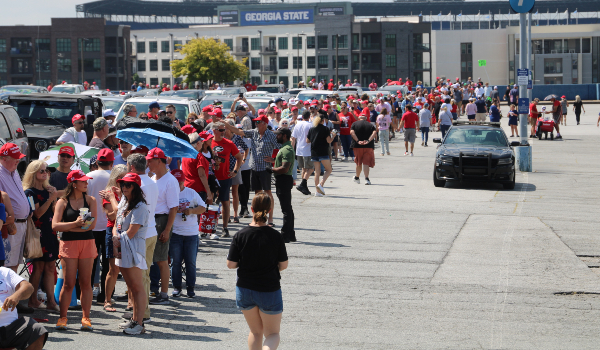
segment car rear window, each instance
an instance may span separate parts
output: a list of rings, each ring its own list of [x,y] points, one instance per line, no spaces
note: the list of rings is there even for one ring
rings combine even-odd
[[[176,118],[182,121],[185,122],[188,114],[189,114],[189,107],[187,104],[175,103],[171,103],[159,102],[161,109],[165,109],[167,105],[172,104],[176,107]],[[138,114],[143,112],[146,113],[148,112],[148,106],[150,102],[144,101],[146,102],[126,100],[124,104],[132,104],[136,107]],[[123,108],[118,113],[116,121],[118,122],[123,116]]]
[[[459,144],[472,145],[493,146],[504,147],[508,146],[505,136],[501,130],[486,130],[478,129],[456,128],[451,128],[443,142],[446,144]]]

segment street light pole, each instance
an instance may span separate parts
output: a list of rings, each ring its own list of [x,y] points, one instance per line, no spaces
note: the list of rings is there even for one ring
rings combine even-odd
[[[299,39],[300,35],[298,32],[297,37],[297,58],[296,56],[297,62],[297,81],[298,85],[300,83],[300,79],[299,72],[300,71],[299,64]]]
[[[339,65],[339,54],[338,56],[339,50],[339,34],[336,34],[336,73],[335,83],[336,85],[339,80],[339,69],[338,71]]]

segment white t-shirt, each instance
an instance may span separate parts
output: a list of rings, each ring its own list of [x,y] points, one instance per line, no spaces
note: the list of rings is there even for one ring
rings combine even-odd
[[[95,219],[96,223],[94,231],[105,231],[107,226],[108,220],[106,215],[103,210],[102,205],[102,199],[99,194],[99,192],[105,189],[108,183],[110,176],[111,171],[103,170],[97,170],[86,174],[93,179],[88,180],[88,187],[87,194],[95,198],[96,199],[97,213]]]
[[[79,144],[83,145],[87,145],[87,136],[86,132],[84,130],[77,132],[78,140],[78,142],[76,142],[71,133],[65,132],[58,138],[56,142],[65,142],[63,143],[71,142],[75,142]]]
[[[0,267],[0,307],[3,305],[6,298],[14,294],[16,289],[17,285],[25,280],[16,273],[10,269],[5,267]],[[8,311],[3,309],[0,313],[0,327],[6,326],[18,319],[18,313],[16,308],[11,312],[9,307]]]
[[[145,196],[146,201],[149,209],[149,213],[148,228],[146,234],[146,239],[157,236],[156,226],[155,219],[154,215],[157,204],[159,192],[157,184],[149,177],[145,175],[139,175],[141,179],[142,184],[141,188]]]
[[[168,214],[170,209],[171,208],[178,207],[179,203],[179,184],[176,178],[168,171],[164,176],[157,180],[157,176],[155,174],[152,178],[160,190],[158,194],[158,199],[154,214]]]
[[[196,214],[186,216],[186,221],[183,221],[183,214],[178,212],[173,225],[173,233],[184,236],[193,236],[199,233],[198,219]],[[206,205],[197,192],[184,186],[184,190],[179,192],[179,210],[183,210],[189,208],[195,208],[199,206],[206,208]]]
[[[298,122],[294,128],[292,133],[292,137],[296,138],[296,145],[297,143],[296,151],[296,155],[305,157],[307,156],[311,156],[311,151],[310,144],[306,143],[307,136],[309,131],[312,126],[312,123],[303,120]]]

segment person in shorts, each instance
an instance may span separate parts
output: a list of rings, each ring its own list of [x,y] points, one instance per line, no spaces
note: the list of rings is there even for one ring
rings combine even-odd
[[[370,185],[369,170],[375,166],[374,145],[374,140],[378,130],[367,120],[367,116],[362,113],[359,117],[359,121],[352,124],[351,129],[351,135],[353,140],[351,147],[354,151],[356,167],[356,174],[353,181],[358,184],[361,182],[359,178],[361,171],[364,172],[365,180],[365,185]]]
[[[405,148],[406,150],[404,154],[405,156],[409,154],[409,142],[410,144],[410,156],[414,156],[413,152],[414,148],[414,144],[416,139],[416,133],[419,129],[419,116],[412,111],[411,105],[407,104],[406,107],[406,112],[403,114],[399,128],[402,129],[404,126],[404,134]]]
[[[310,144],[306,142],[308,133],[312,126],[310,122],[310,112],[307,111],[302,114],[302,119],[297,122],[292,132],[292,145],[296,145],[296,157],[298,164],[298,168],[302,169],[301,176],[301,184],[296,187],[296,189],[305,195],[312,195],[307,185],[307,181],[314,170],[314,164],[311,159],[311,148]]]

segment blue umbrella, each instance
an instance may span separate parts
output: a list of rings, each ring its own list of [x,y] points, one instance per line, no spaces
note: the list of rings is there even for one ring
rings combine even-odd
[[[131,129],[118,130],[116,137],[121,140],[125,141],[135,146],[143,145],[151,149],[157,147],[163,151],[167,157],[196,158],[198,151],[189,143],[171,134],[154,130],[149,128],[143,129]]]

